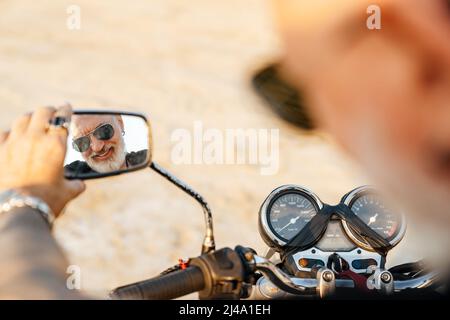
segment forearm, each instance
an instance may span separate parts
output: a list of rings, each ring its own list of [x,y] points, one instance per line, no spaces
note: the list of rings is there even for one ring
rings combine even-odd
[[[66,270],[68,264],[61,249],[51,234],[48,224],[38,212],[30,208],[20,208],[4,214],[0,215],[0,299],[77,299],[82,298],[75,292],[67,289],[66,284],[67,275]]]

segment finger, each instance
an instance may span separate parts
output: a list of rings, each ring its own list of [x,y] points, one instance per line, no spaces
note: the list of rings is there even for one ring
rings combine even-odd
[[[70,103],[66,102],[66,103],[58,107],[54,115],[54,117],[59,117],[63,118],[69,123],[71,119],[72,113],[72,107]]]
[[[11,132],[7,131],[5,132],[1,132],[0,135],[0,144],[4,143],[8,138],[10,133]]]
[[[72,108],[70,104],[66,103],[66,104],[61,106],[57,108],[56,112],[53,115],[53,120],[58,119],[58,121],[62,121],[64,122],[64,126],[59,124],[55,125],[50,125],[48,133],[59,135],[61,139],[64,144],[67,140],[68,132],[68,128],[67,126],[70,122],[71,117],[72,113]]]
[[[55,113],[56,109],[52,107],[40,107],[34,112],[32,117],[28,128],[28,132],[38,134],[45,134],[49,126],[49,123],[52,118],[54,113]]]
[[[22,134],[26,132],[29,126],[30,121],[32,116],[31,113],[28,113],[18,118],[13,122],[11,131],[13,135],[18,135]]]

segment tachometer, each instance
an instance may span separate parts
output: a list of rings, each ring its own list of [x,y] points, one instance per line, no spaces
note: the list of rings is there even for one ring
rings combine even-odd
[[[406,225],[404,216],[393,211],[386,204],[383,200],[382,197],[369,187],[361,187],[353,191],[346,196],[343,201],[351,210],[373,230],[381,236],[393,246],[399,243],[406,231]],[[367,249],[371,249],[364,239],[351,228],[350,229],[346,222],[342,222],[347,232],[352,239],[361,246]]]

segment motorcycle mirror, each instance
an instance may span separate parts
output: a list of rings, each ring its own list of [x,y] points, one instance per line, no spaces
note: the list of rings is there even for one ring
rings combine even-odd
[[[152,161],[152,148],[151,127],[146,117],[142,114],[126,112],[104,111],[74,111],[71,119],[67,144],[67,153],[64,163],[64,170],[66,179],[79,179],[83,180],[101,178],[131,172],[149,167]]]

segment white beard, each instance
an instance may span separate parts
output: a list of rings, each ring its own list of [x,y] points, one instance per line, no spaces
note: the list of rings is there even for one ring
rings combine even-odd
[[[119,171],[126,162],[126,154],[125,143],[123,137],[121,137],[121,141],[119,143],[115,148],[114,153],[109,159],[100,162],[96,162],[92,160],[92,156],[85,160],[89,166],[94,170],[99,173],[109,173],[115,171]]]

